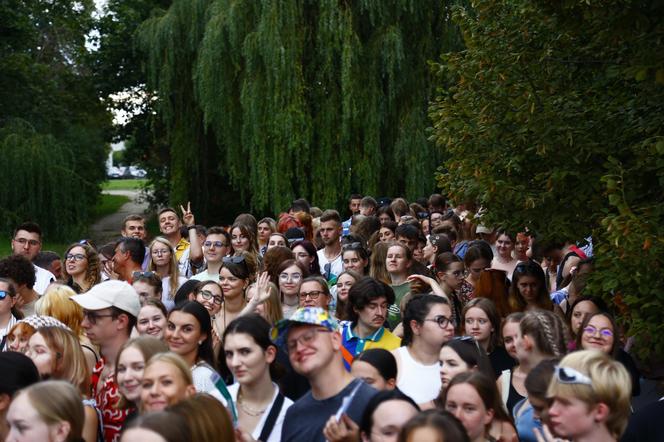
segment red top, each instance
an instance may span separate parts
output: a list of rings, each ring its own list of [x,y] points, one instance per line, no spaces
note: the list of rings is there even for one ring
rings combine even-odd
[[[113,373],[109,374],[105,379],[101,379],[101,374],[105,365],[105,361],[103,357],[97,363],[92,374],[92,382],[93,396],[102,415],[104,438],[105,442],[115,442],[119,441],[122,428],[125,420],[131,410],[129,409],[117,409],[116,407],[120,397],[117,384],[115,383]]]

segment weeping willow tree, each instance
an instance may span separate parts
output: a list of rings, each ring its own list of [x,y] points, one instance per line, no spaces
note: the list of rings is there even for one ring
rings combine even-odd
[[[173,203],[191,198],[206,214],[219,214],[225,201],[219,190],[228,186],[246,208],[283,210],[294,197],[302,196],[323,207],[339,206],[353,190],[375,195],[402,195],[413,197],[429,193],[434,187],[433,175],[441,156],[427,140],[427,107],[432,91],[428,62],[458,43],[455,30],[447,24],[447,7],[444,2],[424,0],[357,1],[319,0],[175,0],[169,9],[146,21],[139,31],[140,46],[148,53],[147,67],[150,86],[160,98],[159,111],[166,125],[171,146],[170,173],[170,196]]]
[[[90,181],[75,172],[73,165],[78,162],[71,147],[50,135],[40,134],[26,121],[17,119],[7,122],[0,130],[0,188],[5,189],[0,194],[0,230],[4,232],[12,232],[17,225],[27,220],[37,221],[50,239],[71,239],[83,232],[98,193],[98,183]]]

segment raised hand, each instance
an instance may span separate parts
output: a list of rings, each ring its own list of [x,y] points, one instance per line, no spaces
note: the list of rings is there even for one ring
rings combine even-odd
[[[191,206],[190,202],[187,202],[187,206],[186,210],[181,204],[180,208],[182,212],[183,221],[186,226],[191,226],[195,225],[195,218],[191,210]]]

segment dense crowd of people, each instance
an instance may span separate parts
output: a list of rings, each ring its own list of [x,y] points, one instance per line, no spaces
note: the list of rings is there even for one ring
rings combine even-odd
[[[173,441],[367,441],[651,441],[658,440],[656,416],[662,414],[661,401],[632,413],[632,399],[640,394],[640,373],[629,352],[629,341],[615,320],[611,306],[586,288],[587,275],[593,271],[592,238],[570,238],[559,243],[543,241],[530,231],[516,232],[485,226],[469,206],[449,207],[444,197],[436,194],[414,203],[356,195],[349,197],[349,218],[344,220],[336,210],[320,210],[301,198],[275,219],[242,214],[228,227],[197,225],[190,205],[158,211],[159,232],[148,232],[142,214],[127,216],[115,242],[101,245],[82,240],[69,245],[63,256],[42,250],[42,232],[35,222],[18,225],[11,240],[13,254],[0,261],[0,441]]]

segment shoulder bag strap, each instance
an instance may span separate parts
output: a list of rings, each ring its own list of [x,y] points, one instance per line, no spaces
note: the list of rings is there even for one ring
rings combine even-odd
[[[284,402],[284,398],[283,393],[279,392],[275,400],[273,405],[270,410],[263,427],[258,440],[263,442],[267,441],[272,431],[282,408]]]

